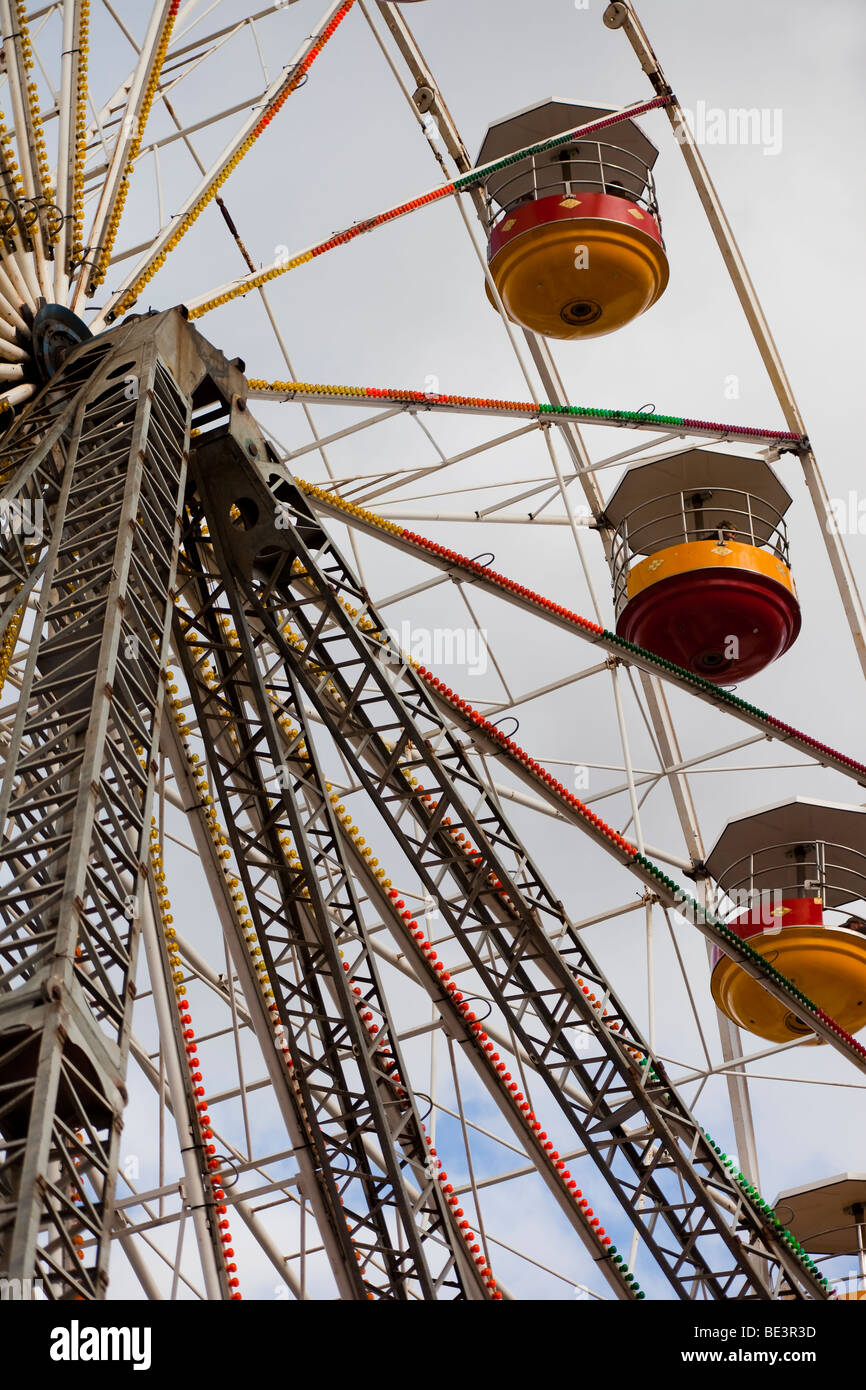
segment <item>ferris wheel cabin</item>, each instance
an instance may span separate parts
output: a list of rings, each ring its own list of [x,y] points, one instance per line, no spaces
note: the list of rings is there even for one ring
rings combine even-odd
[[[658,150],[633,121],[626,120],[551,150],[529,156],[492,173],[486,181],[489,269],[510,320],[547,337],[567,340],[596,337],[618,329],[647,310],[663,294],[669,275],[652,174]],[[496,161],[538,142],[612,114],[611,110],[551,99],[494,123],[487,131],[476,163],[480,165]]]
[[[861,1030],[866,1020],[866,809],[798,798],[729,821],[707,858],[707,869],[731,901],[727,925],[851,1034]],[[711,990],[718,1008],[739,1026],[770,1041],[782,1042],[806,1035],[809,1028],[740,967],[738,963],[715,948],[712,960]]]
[[[850,1262],[848,1272],[841,1281],[834,1281],[837,1300],[866,1301],[866,1174],[845,1172],[806,1185],[780,1192],[772,1204],[773,1210],[792,1235],[809,1254],[821,1258],[848,1256]]]
[[[754,675],[782,655],[794,643],[800,628],[800,611],[790,567],[784,515],[792,500],[777,476],[763,460],[695,449],[629,466],[605,507],[605,517],[614,531],[611,562],[618,635],[718,685],[732,684]]]

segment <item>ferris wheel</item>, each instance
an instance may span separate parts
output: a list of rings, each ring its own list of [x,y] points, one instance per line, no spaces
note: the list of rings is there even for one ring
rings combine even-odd
[[[0,0],[0,420],[2,436],[0,900],[0,1279],[31,1296],[61,1299],[819,1299],[864,1296],[866,1177],[859,1172],[849,1116],[866,1068],[866,764],[795,719],[788,661],[810,662],[795,525],[813,527],[858,673],[866,674],[864,607],[803,418],[698,142],[631,3],[611,3],[591,22],[636,98],[620,106],[549,97],[491,113],[476,153],[466,145],[421,44],[435,36],[435,3],[162,0],[152,6]],[[774,424],[612,404],[572,404],[570,387],[603,344],[638,332],[660,360],[674,268],[665,190],[676,179],[699,207],[776,400]],[[370,123],[401,113],[415,164],[356,177],[351,131],[305,150],[302,136],[343,81],[374,63],[390,98]],[[461,330],[511,383],[493,396],[440,364],[473,359],[435,298],[461,305]],[[423,313],[433,371],[396,330]],[[387,273],[395,277],[379,318],[364,319]],[[795,1150],[805,1113],[823,1140]],[[370,361],[389,363],[389,387],[367,379]],[[385,192],[349,207],[357,186]]]

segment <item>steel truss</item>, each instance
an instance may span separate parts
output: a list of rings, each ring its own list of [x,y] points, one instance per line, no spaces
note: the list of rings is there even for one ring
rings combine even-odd
[[[47,523],[37,573],[39,593],[0,799],[4,836],[0,848],[0,965],[0,1079],[2,1143],[0,1241],[3,1264],[12,1277],[42,1276],[56,1298],[97,1297],[105,1288],[139,930],[139,918],[160,724],[187,455],[190,406],[175,381],[187,373],[148,327],[119,334],[113,352],[95,344],[50,388],[10,441],[9,492],[42,505]],[[1,556],[4,597],[27,586],[19,541]],[[85,1234],[94,1241],[92,1262],[78,1259]],[[34,451],[33,435],[52,415],[56,420]]]
[[[423,1296],[485,1296],[485,1288],[466,1254],[429,1159],[417,1106],[405,1080],[405,1066],[349,874],[343,864],[335,818],[312,746],[302,742],[288,749],[278,727],[274,695],[257,659],[262,638],[250,629],[219,529],[219,501],[212,500],[226,473],[229,495],[239,480],[232,449],[222,440],[199,447],[194,475],[213,541],[207,540],[196,518],[184,541],[185,574],[177,617],[177,642],[201,730],[207,731],[209,769],[224,813],[252,922],[276,994],[272,1011],[285,1030],[299,1143],[309,1148],[309,1195],[334,1238],[334,1252],[342,1261],[344,1295],[406,1298],[412,1288]],[[197,673],[202,663],[213,664],[218,680],[208,686]],[[293,865],[280,841],[288,832],[300,860]],[[358,1001],[378,1019],[372,1036],[363,1020]],[[292,687],[280,707],[294,713],[299,703]],[[382,1157],[378,1173],[367,1154],[372,1144]],[[443,1243],[446,1260],[430,1265]],[[237,631],[237,647],[230,641],[227,628]],[[404,1239],[395,1243],[395,1226]]]

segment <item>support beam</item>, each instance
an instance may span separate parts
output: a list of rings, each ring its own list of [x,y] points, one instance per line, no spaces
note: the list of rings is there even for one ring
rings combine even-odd
[[[69,373],[71,386],[87,365],[86,382],[75,392],[72,430],[47,455],[59,470],[53,486],[57,501],[47,527],[48,553],[3,783],[0,910],[0,1077],[6,1094],[0,1126],[0,1266],[13,1277],[42,1277],[55,1298],[99,1298],[105,1291],[145,872],[179,539],[178,521],[185,488],[192,374],[178,359],[180,315],[169,314],[141,328],[121,331],[115,344],[89,346]],[[14,589],[20,574],[4,553],[0,585]],[[133,395],[116,369],[117,350],[139,389]],[[24,418],[14,431],[27,439],[32,422]],[[45,393],[56,400],[65,387],[62,379]],[[89,1259],[79,1260],[77,1247],[86,1240]]]

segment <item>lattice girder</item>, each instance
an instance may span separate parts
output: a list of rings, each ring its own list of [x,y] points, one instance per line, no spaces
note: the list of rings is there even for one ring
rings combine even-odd
[[[139,916],[146,864],[187,459],[194,375],[179,356],[184,319],[173,312],[126,328],[82,351],[36,401],[11,436],[4,469],[7,498],[42,503],[44,528],[28,542],[23,558],[36,574],[26,619],[29,644],[0,799],[0,1091],[18,1098],[3,1111],[0,1216],[0,1263],[14,1278],[41,1275],[50,1298],[98,1297],[104,1294],[139,935]],[[22,582],[21,546],[11,544],[0,557],[3,590],[7,593]]]

